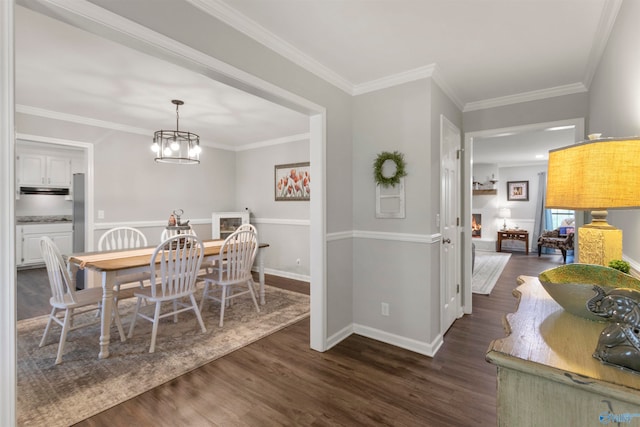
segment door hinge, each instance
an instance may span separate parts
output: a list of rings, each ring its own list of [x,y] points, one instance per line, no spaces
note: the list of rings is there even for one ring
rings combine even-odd
[[[459,294],[460,292],[460,286],[461,285],[457,284],[456,289],[456,293]]]
[[[457,151],[456,149],[456,159],[460,159],[461,151],[459,148]]]
[[[458,216],[456,219],[456,225],[459,226],[460,226],[460,219]]]

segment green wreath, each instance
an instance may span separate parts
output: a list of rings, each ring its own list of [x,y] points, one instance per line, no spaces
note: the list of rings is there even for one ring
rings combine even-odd
[[[405,168],[406,164],[404,160],[404,155],[395,150],[393,153],[384,151],[380,153],[377,157],[374,163],[374,178],[377,184],[381,185],[384,187],[394,186],[399,183],[401,178],[407,175]],[[396,171],[394,175],[390,177],[385,177],[382,172],[383,164],[388,160],[392,160],[396,166]]]

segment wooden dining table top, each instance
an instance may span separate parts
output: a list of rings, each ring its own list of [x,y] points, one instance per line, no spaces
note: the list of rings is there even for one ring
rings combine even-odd
[[[121,250],[97,252],[72,253],[68,258],[69,263],[75,264],[81,268],[88,268],[93,270],[106,271],[113,271],[126,269],[146,266],[150,263],[150,259],[157,246]],[[204,257],[216,256],[220,254],[220,250],[224,240],[221,239],[217,240],[203,240],[204,250]],[[259,248],[265,248],[269,246],[267,243],[259,243]]]

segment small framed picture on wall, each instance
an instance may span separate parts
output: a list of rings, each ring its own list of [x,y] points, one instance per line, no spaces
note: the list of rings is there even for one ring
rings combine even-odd
[[[508,181],[507,184],[507,201],[529,201],[529,181]]]
[[[275,166],[274,181],[275,197],[275,201],[310,201],[310,162],[302,162],[300,163],[284,164]]]

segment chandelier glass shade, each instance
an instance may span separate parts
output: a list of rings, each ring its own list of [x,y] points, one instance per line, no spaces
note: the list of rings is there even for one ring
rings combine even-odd
[[[179,130],[179,119],[178,110],[179,106],[185,103],[179,100],[172,100],[171,102],[176,105],[176,130],[159,130],[155,132],[151,148],[155,155],[155,161],[162,163],[189,164],[200,164],[199,156],[201,152],[201,148],[199,144],[199,136],[195,133]]]

